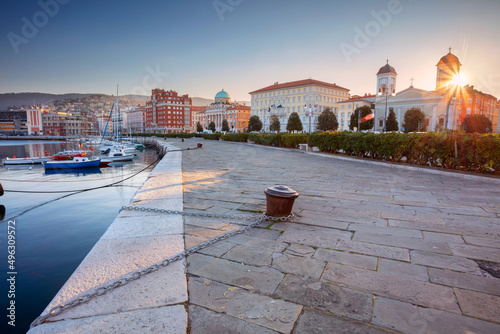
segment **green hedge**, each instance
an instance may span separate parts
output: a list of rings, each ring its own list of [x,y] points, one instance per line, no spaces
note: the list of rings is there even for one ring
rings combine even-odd
[[[295,134],[281,133],[277,134],[267,133],[261,133],[253,134],[253,133],[249,135],[248,140],[257,144],[272,146],[292,148],[296,147],[300,144],[304,144],[308,143],[309,134]]]
[[[210,134],[206,133],[202,135],[202,138],[209,140],[220,140],[218,139],[222,136],[221,135],[220,133],[216,133]]]
[[[342,152],[349,155],[399,162],[404,162],[417,165],[436,166],[451,169],[456,169],[479,172],[493,172],[500,175],[500,134],[469,134],[461,132],[438,133],[434,132],[405,134],[401,133],[386,133],[382,134],[341,132],[326,132],[313,134],[309,138],[309,145],[318,147],[321,151],[333,153]]]
[[[225,141],[242,142],[247,142],[248,139],[250,134],[248,133],[233,133],[229,134],[229,133],[221,136],[221,139]]]

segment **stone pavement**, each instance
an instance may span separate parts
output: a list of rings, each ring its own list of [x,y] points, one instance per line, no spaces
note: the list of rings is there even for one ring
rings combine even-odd
[[[434,174],[338,159],[319,154],[242,144],[189,139],[184,142],[172,139],[171,144],[182,148],[195,147],[197,142],[203,142],[203,150],[184,151],[182,160],[184,196],[184,209],[188,211],[233,214],[258,215],[266,209],[264,188],[278,184],[286,185],[301,193],[294,206],[295,217],[289,222],[265,222],[243,235],[238,235],[202,250],[187,259],[188,309],[190,333],[446,333],[500,333],[500,182],[488,178],[472,180],[446,173]],[[186,248],[240,227],[242,222],[214,218],[184,217]]]

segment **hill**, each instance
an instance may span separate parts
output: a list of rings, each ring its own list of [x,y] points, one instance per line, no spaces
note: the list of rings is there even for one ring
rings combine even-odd
[[[83,98],[94,95],[104,95],[102,94],[81,94],[77,93],[59,94],[55,94],[32,92],[26,92],[24,93],[6,93],[0,94],[0,110],[6,109],[7,107],[11,107],[32,106],[35,102],[35,104],[44,103],[55,100],[61,100],[74,98]]]

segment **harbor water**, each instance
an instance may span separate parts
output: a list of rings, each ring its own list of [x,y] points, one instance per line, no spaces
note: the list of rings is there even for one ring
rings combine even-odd
[[[2,280],[0,285],[2,314],[1,333],[26,333],[30,324],[45,308],[116,217],[121,206],[127,205],[137,190],[146,179],[154,166],[141,171],[158,159],[154,150],[146,150],[138,153],[133,162],[111,163],[110,167],[75,170],[47,171],[40,165],[4,166],[0,168],[0,181],[6,193],[0,198],[0,213],[2,217],[0,224],[0,260]],[[0,158],[9,157],[43,156],[47,152],[50,156],[64,148],[71,150],[70,143],[56,142],[16,141],[0,141]],[[13,314],[14,322],[9,324]]]

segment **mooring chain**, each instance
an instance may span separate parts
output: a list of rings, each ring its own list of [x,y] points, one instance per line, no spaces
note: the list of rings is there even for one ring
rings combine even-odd
[[[120,210],[139,211],[145,211],[157,213],[176,214],[186,216],[192,216],[235,219],[246,220],[254,220],[256,221],[243,227],[218,236],[188,249],[185,251],[176,255],[165,259],[144,269],[137,271],[106,286],[98,288],[94,293],[81,296],[65,304],[59,305],[53,308],[45,316],[40,316],[33,321],[30,328],[32,328],[44,323],[50,318],[54,317],[69,309],[85,303],[97,296],[101,296],[111,290],[135,280],[145,275],[156,271],[182,259],[220,241],[249,230],[265,220],[276,220],[285,221],[293,217],[293,214],[286,217],[273,217],[263,214],[260,216],[253,216],[233,215],[206,213],[192,212],[151,208],[132,206],[123,206]]]

